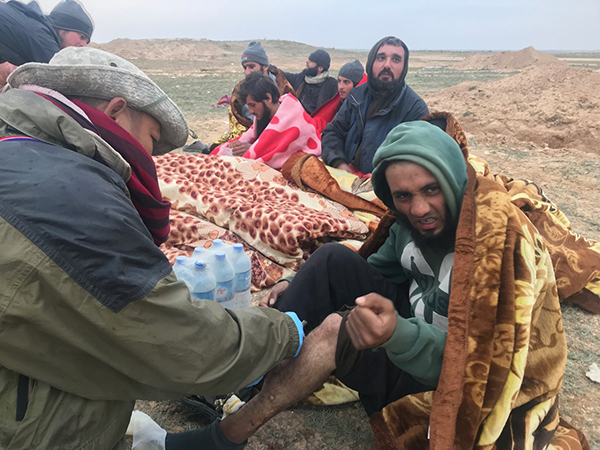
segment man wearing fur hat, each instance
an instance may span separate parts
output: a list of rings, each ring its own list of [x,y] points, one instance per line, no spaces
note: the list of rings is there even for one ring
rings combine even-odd
[[[4,84],[8,75],[18,66],[28,62],[40,62],[47,63],[60,49],[72,46],[82,47],[87,46],[90,41],[94,27],[92,19],[81,4],[74,0],[63,0],[56,5],[49,15],[44,15],[36,1],[25,4],[19,1],[12,0],[6,3],[0,1],[0,85]]]
[[[207,395],[236,391],[253,382],[282,360],[295,356],[302,342],[301,325],[295,316],[259,308],[230,312],[211,300],[194,307],[186,284],[178,282],[169,262],[158,247],[168,237],[170,204],[162,199],[152,155],[165,153],[186,143],[188,128],[180,110],[157,85],[129,61],[96,49],[70,47],[57,53],[49,64],[30,63],[20,66],[8,78],[9,89],[0,95],[0,328],[2,336],[0,347],[0,448],[25,449],[125,449],[124,437],[136,399],[174,399],[193,394]],[[169,435],[170,449],[185,448],[179,435]],[[218,440],[221,429],[211,430]]]
[[[282,72],[295,89],[297,98],[299,99],[307,113],[312,114],[316,109],[335,95],[337,91],[337,84],[335,78],[329,76],[330,56],[325,50],[320,49],[310,54],[306,62],[306,68],[302,72],[294,74],[295,73]]]
[[[259,41],[252,41],[244,51],[241,58],[241,63],[246,77],[253,72],[260,72],[270,77],[277,86],[281,97],[286,94],[296,95],[294,90],[281,71],[274,66],[269,64],[268,56],[266,52]],[[235,87],[231,96],[231,102],[229,108],[229,130],[218,139],[211,147],[212,150],[221,144],[239,137],[247,131],[252,125],[254,118],[249,112],[244,100],[239,95],[240,86],[246,80],[241,80]]]
[[[391,36],[382,39],[374,45],[369,53],[366,68],[367,82],[355,88],[341,107],[339,112],[322,133],[322,156],[325,164],[351,172],[371,173],[373,166],[373,156],[389,132],[397,125],[404,122],[418,120],[428,114],[428,109],[425,103],[405,82],[408,69],[409,51],[406,45],[399,39]]]

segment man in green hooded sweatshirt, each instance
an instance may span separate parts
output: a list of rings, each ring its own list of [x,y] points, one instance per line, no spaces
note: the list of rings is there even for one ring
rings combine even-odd
[[[467,182],[466,162],[457,143],[441,129],[426,122],[412,122],[399,125],[391,131],[375,155],[372,182],[378,197],[396,213],[397,218],[384,245],[366,261],[347,247],[328,243],[312,255],[291,282],[281,281],[264,301],[265,305],[296,312],[301,319],[307,321],[305,331],[309,332],[302,350],[295,361],[282,363],[267,376],[261,392],[235,414],[224,419],[219,425],[232,446],[211,442],[207,448],[242,448],[247,438],[278,412],[306,397],[325,382],[332,373],[348,386],[358,391],[366,411],[370,415],[403,396],[436,388],[440,374],[448,325],[447,313],[454,252],[454,235]]]

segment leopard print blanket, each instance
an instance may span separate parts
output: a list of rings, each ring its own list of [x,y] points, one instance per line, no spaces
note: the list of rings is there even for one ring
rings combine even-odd
[[[161,248],[171,262],[179,255],[190,255],[197,246],[210,247],[214,239],[219,238],[229,243],[242,243],[252,262],[252,283],[255,291],[272,285],[282,277],[298,269],[305,259],[320,245],[333,240],[348,244],[354,248],[359,246],[369,232],[368,226],[345,207],[316,193],[304,192],[293,183],[289,182],[277,171],[260,162],[235,157],[169,153],[155,158],[160,187],[164,197],[171,202],[171,234]]]

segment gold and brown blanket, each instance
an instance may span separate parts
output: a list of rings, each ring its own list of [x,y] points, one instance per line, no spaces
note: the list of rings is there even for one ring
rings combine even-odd
[[[558,396],[564,374],[567,350],[553,265],[542,235],[520,209],[516,207],[506,189],[499,183],[478,173],[469,165],[469,183],[462,207],[456,240],[455,255],[448,316],[449,326],[442,370],[437,390],[405,397],[389,405],[371,418],[377,449],[535,449],[550,448],[575,450],[589,448],[584,436],[559,419]]]

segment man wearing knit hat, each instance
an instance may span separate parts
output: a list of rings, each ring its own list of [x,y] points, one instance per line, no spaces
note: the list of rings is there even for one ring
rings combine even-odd
[[[81,4],[75,0],[64,0],[57,4],[49,15],[44,15],[36,1],[25,4],[15,0],[5,3],[0,1],[0,85],[4,84],[7,77],[17,66],[30,62],[38,62],[47,63],[60,49],[72,46],[81,47],[87,46],[90,41],[94,27],[92,19]]]
[[[335,117],[322,133],[322,158],[326,164],[350,172],[371,173],[373,166],[373,156],[389,132],[400,123],[417,120],[428,114],[428,109],[425,103],[404,81],[408,70],[409,52],[408,47],[399,39],[390,35],[375,44],[369,53],[366,66],[367,82],[355,88],[344,103]]]
[[[294,89],[280,70],[269,63],[268,55],[259,41],[252,41],[244,51],[241,57],[241,63],[246,77],[252,73],[258,71],[270,77],[277,86],[281,97],[286,94],[295,95]],[[252,126],[254,118],[249,112],[244,100],[239,96],[239,90],[245,79],[239,82],[235,87],[232,93],[229,109],[229,129],[210,147],[213,149],[226,142],[240,137]]]
[[[347,97],[350,91],[363,79],[364,73],[364,68],[358,59],[353,62],[348,62],[341,67],[338,74],[338,92],[342,101],[343,102]]]
[[[301,72],[296,74],[287,72],[282,72],[295,90],[297,98],[299,99],[307,113],[312,114],[316,109],[335,95],[337,91],[337,84],[335,78],[329,76],[330,56],[325,50],[319,49],[310,54],[306,62],[306,68]]]

